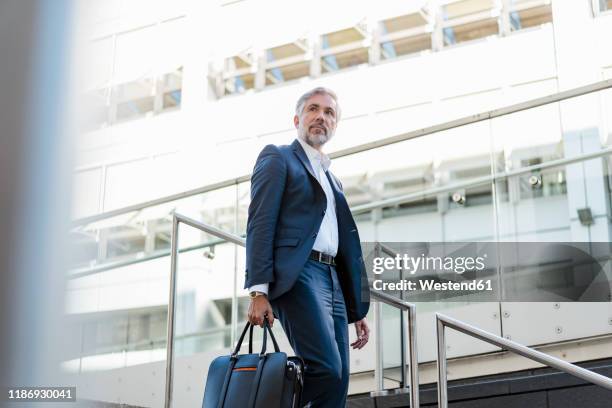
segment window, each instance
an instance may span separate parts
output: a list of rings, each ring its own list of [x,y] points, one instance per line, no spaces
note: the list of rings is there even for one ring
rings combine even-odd
[[[145,248],[146,235],[143,234],[141,230],[130,226],[118,226],[116,227],[112,227],[105,231],[107,235],[107,244],[106,255],[107,259],[144,252]]]
[[[427,26],[428,22],[428,16],[422,11],[420,12],[391,18],[380,22],[380,37],[381,59],[385,60],[404,55],[416,53],[422,51],[431,49],[431,33]]]
[[[540,0],[510,0],[509,21],[510,27],[510,31],[517,31],[522,29],[541,25],[552,22],[552,9],[549,0],[544,1]]]
[[[146,78],[123,84],[116,86],[115,90],[116,96],[117,110],[116,119],[119,121],[141,117],[154,110],[155,90],[155,81],[150,78]]]
[[[493,0],[447,0],[442,7],[441,16],[443,21],[442,26],[442,35],[444,47],[446,46],[499,34],[499,29],[498,18],[499,12]]]
[[[226,95],[231,94],[242,93],[255,87],[255,75],[256,69],[253,55],[249,53],[233,56],[225,60],[225,68],[223,76],[224,80],[224,91]]]
[[[612,0],[594,0],[596,12],[603,12],[607,11],[612,10]]]
[[[303,39],[292,43],[283,45],[272,48],[266,50],[266,70],[265,74],[266,78],[266,85],[271,85],[309,76],[310,74],[310,62],[307,55],[308,47],[307,43]]]
[[[325,73],[332,72],[358,65],[368,63],[369,59],[369,50],[366,38],[367,36],[365,29],[360,26],[353,27],[330,33],[321,36],[321,72]]]
[[[162,107],[164,110],[176,108],[180,108],[181,104],[182,88],[182,67],[175,71],[167,74],[163,75],[163,103]]]

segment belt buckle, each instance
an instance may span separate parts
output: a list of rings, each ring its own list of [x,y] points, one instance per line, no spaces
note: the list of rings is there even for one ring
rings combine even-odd
[[[318,262],[323,263],[323,262],[322,258],[323,254],[322,252],[318,252]]]

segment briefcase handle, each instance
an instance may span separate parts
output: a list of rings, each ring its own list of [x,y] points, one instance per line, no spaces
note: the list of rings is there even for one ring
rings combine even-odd
[[[238,354],[247,331],[249,329],[249,353],[252,353],[252,337],[254,324],[253,326],[250,322],[247,322],[232,354],[232,357],[236,357]],[[270,327],[267,319],[264,319],[264,331],[262,348],[260,354],[261,357],[266,353],[267,343],[267,333],[269,332],[270,336],[272,340],[275,352],[280,352],[278,344],[274,336]]]

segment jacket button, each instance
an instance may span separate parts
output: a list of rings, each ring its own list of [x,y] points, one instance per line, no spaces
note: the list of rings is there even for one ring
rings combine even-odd
[[[316,238],[317,234],[318,233],[314,233],[312,236],[312,238]]]
[[[323,210],[322,213],[323,217],[326,213],[326,210]]]

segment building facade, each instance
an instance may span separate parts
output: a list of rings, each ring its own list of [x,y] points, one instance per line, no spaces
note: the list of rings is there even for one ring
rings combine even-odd
[[[297,97],[315,86],[328,86],[338,93],[343,116],[327,151],[334,152],[565,91],[612,78],[612,2],[601,0],[456,0],[308,3],[251,0],[215,2],[116,0],[95,7],[83,5],[80,12],[90,28],[82,59],[91,63],[82,76],[85,112],[74,176],[74,253],[67,291],[67,313],[74,331],[65,370],[78,376],[80,389],[88,398],[156,407],[163,403],[170,240],[173,210],[239,235],[245,232],[249,193],[248,175],[260,150],[267,144],[289,144],[296,137],[292,122]],[[604,90],[445,130],[334,159],[331,169],[342,181],[363,241],[400,242],[522,241],[527,242],[610,242],[612,231],[611,193],[612,91]],[[208,362],[231,346],[246,315],[243,249],[183,226],[178,287],[175,400],[189,407],[201,400]],[[612,357],[605,340],[612,332],[611,303],[545,303],[463,302],[451,301],[418,303],[418,340],[422,382],[435,382],[435,311],[441,311],[528,346],[546,346],[573,362]],[[498,349],[456,333],[448,334],[449,358],[476,356],[455,361],[449,379],[517,370],[533,366],[509,356],[485,358]],[[383,308],[383,338],[389,388],[396,384],[393,368],[399,365],[399,314]],[[351,394],[373,390],[374,349],[371,343],[363,351],[352,353]],[[211,190],[158,204],[154,200],[204,187]],[[131,206],[135,210],[87,221],[91,217]],[[216,189],[214,184],[234,180]]]

